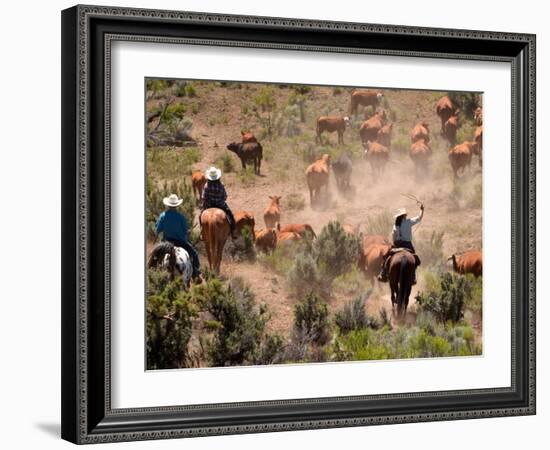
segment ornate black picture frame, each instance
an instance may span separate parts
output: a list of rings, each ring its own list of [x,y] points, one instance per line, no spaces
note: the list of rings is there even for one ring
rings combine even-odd
[[[62,13],[62,438],[80,444],[89,443],[229,434],[522,415],[535,414],[535,35],[524,34],[317,21],[89,6],[75,6]],[[110,115],[110,46],[114,40],[134,40],[163,43],[187,42],[201,44],[284,49],[510,62],[512,69],[512,356],[511,386],[503,388],[302,399],[206,405],[117,409],[111,408],[110,299]]]

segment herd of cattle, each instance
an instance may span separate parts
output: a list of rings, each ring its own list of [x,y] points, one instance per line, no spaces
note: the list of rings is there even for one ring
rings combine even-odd
[[[372,114],[360,126],[359,135],[364,148],[365,157],[371,165],[374,177],[381,175],[389,159],[393,124],[388,122],[386,111],[377,109],[383,97],[383,93],[370,90],[355,90],[351,96],[350,114],[356,115],[359,106],[372,107]],[[272,252],[276,247],[301,240],[307,236],[315,238],[315,233],[310,224],[281,224],[281,196],[272,195],[263,214],[265,228],[257,230],[255,217],[250,211],[235,211],[236,231],[240,235],[245,226],[249,228],[254,238],[256,249],[261,252]],[[478,155],[480,166],[482,157],[482,109],[478,106],[473,116],[477,127],[473,141],[467,141],[457,144],[456,137],[459,124],[459,110],[448,96],[444,96],[435,104],[435,110],[441,121],[441,135],[449,144],[448,156],[455,178],[459,171],[470,165],[473,155]],[[305,174],[310,196],[310,204],[314,205],[328,189],[330,174],[334,174],[337,188],[343,192],[349,189],[352,170],[352,161],[349,155],[343,154],[332,162],[330,154],[324,154],[306,168]],[[391,245],[386,236],[362,235],[357,228],[349,224],[342,224],[344,231],[357,236],[362,241],[362,250],[357,265],[372,280],[379,273],[383,258]],[[430,130],[427,122],[421,121],[413,126],[410,132],[411,145],[409,154],[417,171],[425,170],[432,154],[430,146]],[[244,170],[247,164],[253,164],[255,173],[259,175],[263,151],[261,144],[252,133],[241,131],[241,142],[230,143],[226,148],[238,155]],[[469,273],[479,276],[482,272],[482,251],[474,250],[450,257],[454,270],[462,274]],[[343,144],[345,130],[351,126],[349,117],[322,116],[317,119],[317,140],[321,142],[323,133],[338,133],[338,144]],[[221,243],[214,229],[206,234],[203,226],[203,239],[206,245],[210,268],[218,272],[225,239]],[[206,180],[203,171],[192,171],[192,186],[195,197],[199,202]],[[208,241],[216,241],[216,245],[209,245]]]

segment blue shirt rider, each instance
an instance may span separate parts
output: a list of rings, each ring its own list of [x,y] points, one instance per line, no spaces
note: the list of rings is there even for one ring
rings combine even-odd
[[[159,236],[162,232],[162,240],[170,242],[176,246],[181,247],[190,255],[193,268],[193,279],[200,279],[200,260],[197,252],[188,239],[189,229],[186,218],[176,209],[182,204],[183,199],[178,198],[177,194],[172,194],[162,200],[167,209],[159,215],[156,225],[156,232]]]

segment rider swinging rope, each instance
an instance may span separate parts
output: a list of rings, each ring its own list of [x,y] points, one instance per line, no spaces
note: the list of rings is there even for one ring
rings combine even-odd
[[[392,247],[385,256],[381,271],[378,277],[378,281],[387,282],[388,280],[388,267],[389,257],[395,248],[408,248],[412,253],[416,253],[412,241],[412,227],[421,222],[424,212],[424,205],[420,202],[420,214],[417,216],[410,219],[407,218],[407,211],[403,208],[399,209],[394,216],[395,222],[392,231],[392,237],[393,243]],[[415,254],[416,263],[417,267],[421,262]],[[413,282],[414,285],[416,282],[416,275]]]

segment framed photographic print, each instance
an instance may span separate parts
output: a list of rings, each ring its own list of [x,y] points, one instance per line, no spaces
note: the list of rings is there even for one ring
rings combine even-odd
[[[76,444],[535,414],[535,35],[88,6],[76,6],[62,12],[62,227],[62,437]]]

